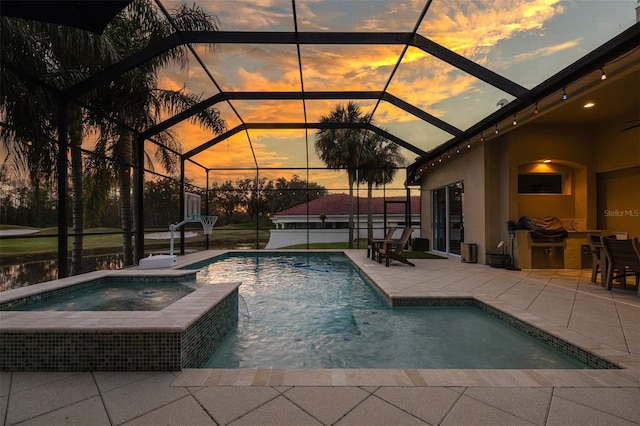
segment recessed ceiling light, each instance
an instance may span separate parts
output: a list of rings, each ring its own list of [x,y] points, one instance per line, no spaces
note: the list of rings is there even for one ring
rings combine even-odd
[[[595,106],[595,103],[591,102],[588,102],[582,107],[587,108],[591,108]]]

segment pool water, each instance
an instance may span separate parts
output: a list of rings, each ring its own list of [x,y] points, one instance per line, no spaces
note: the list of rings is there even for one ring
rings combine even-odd
[[[589,367],[474,307],[469,306],[390,308],[379,294],[369,285],[347,257],[341,254],[272,254],[234,253],[213,260],[209,265],[199,264],[198,280],[208,283],[242,281],[239,291],[246,304],[246,311],[241,301],[239,323],[202,367],[215,368],[502,368],[532,369]]]
[[[157,281],[150,282],[146,280],[127,279],[79,286],[74,290],[64,294],[44,299],[36,302],[13,307],[12,310],[25,311],[158,311],[196,290],[195,282]]]

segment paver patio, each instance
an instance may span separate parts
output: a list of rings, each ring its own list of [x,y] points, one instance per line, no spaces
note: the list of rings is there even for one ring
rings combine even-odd
[[[633,286],[608,292],[598,284],[589,283],[591,270],[537,270],[511,271],[451,260],[415,260],[416,268],[394,262],[389,268],[365,258],[365,250],[346,250],[347,255],[388,295],[398,297],[469,295],[523,313],[539,326],[592,346],[600,354],[620,360],[628,368],[616,370],[352,370],[327,369],[311,370],[246,369],[230,370],[196,369],[173,372],[0,373],[0,416],[3,425],[161,425],[421,425],[430,424],[455,425],[468,424],[581,425],[590,424],[623,425],[640,424],[640,301]],[[190,259],[201,259],[220,252],[189,254]]]

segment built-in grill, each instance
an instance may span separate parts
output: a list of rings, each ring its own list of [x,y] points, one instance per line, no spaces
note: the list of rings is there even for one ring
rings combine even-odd
[[[525,229],[529,230],[529,234],[533,242],[538,243],[563,242],[568,233],[560,219],[554,216],[536,217],[522,216],[519,221],[522,224],[520,229]]]
[[[528,230],[531,259],[531,267],[535,269],[559,269],[564,268],[564,253],[565,243],[568,233],[560,219],[554,216],[536,217],[523,216],[516,222],[509,223],[510,228],[522,230]]]

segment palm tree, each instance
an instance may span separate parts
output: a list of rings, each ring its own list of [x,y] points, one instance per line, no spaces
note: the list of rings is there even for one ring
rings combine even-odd
[[[4,125],[0,128],[5,140],[15,141],[16,152],[28,141],[37,148],[51,146],[51,150],[31,149],[29,158],[34,158],[34,152],[49,152],[52,157],[56,150],[55,144],[46,142],[55,140],[58,106],[55,92],[31,81],[43,80],[56,89],[63,89],[79,82],[97,70],[132,54],[151,42],[167,36],[174,30],[170,22],[159,15],[149,0],[137,0],[109,25],[103,37],[82,30],[42,23],[33,23],[1,17],[1,49],[3,65],[0,69],[0,99]],[[144,159],[135,159],[133,155],[133,134],[130,129],[146,128],[158,121],[162,110],[173,114],[199,102],[199,97],[179,91],[157,91],[157,73],[160,68],[171,63],[186,65],[188,56],[187,47],[173,49],[119,78],[103,90],[99,89],[83,97],[82,101],[90,105],[100,107],[124,126],[120,127],[89,114],[74,103],[68,105],[68,122],[72,170],[72,214],[74,239],[72,254],[72,273],[79,273],[81,268],[84,215],[83,200],[97,202],[95,197],[83,197],[83,175],[98,173],[92,168],[84,168],[80,145],[89,125],[101,125],[101,141],[112,139],[111,153],[118,162],[122,213],[123,243],[126,265],[132,264],[133,254],[131,242],[132,219],[130,166],[143,163]],[[181,30],[217,30],[216,19],[198,8],[181,5],[172,15],[175,23]],[[212,108],[193,118],[218,134],[224,131],[224,123],[216,109]],[[168,171],[175,166],[176,160],[160,149],[155,156]],[[169,147],[178,148],[177,140],[169,131],[156,138]],[[94,177],[93,183],[99,182],[105,185],[110,179]],[[24,70],[29,70],[33,77],[24,79]]]
[[[85,226],[85,205],[83,180],[86,171],[81,148],[85,136],[92,127],[96,127],[100,123],[91,119],[91,116],[84,112],[81,106],[75,102],[71,102],[66,105],[67,115],[68,140],[71,168],[71,201],[72,241],[70,274],[75,275],[83,272],[83,241]],[[81,78],[85,78],[105,64],[115,61],[116,55],[108,41],[104,39],[102,43],[92,43],[96,34],[71,29],[63,29],[63,33],[81,33],[82,37],[75,39],[86,41],[79,45],[71,46],[61,43],[57,46],[53,46],[58,59],[60,74],[64,79],[61,85],[65,87],[78,82]],[[95,102],[96,92],[91,92],[84,96],[82,100],[90,104]],[[85,60],[80,60],[74,50],[80,48],[85,54]],[[83,72],[73,72],[79,68]],[[90,44],[85,48],[80,46]]]
[[[358,165],[363,142],[363,134],[362,129],[345,128],[347,129],[320,129],[315,138],[315,148],[321,160],[326,164],[327,168],[338,170],[346,169],[348,177],[349,195],[349,240],[348,247],[353,248],[354,235],[353,224],[353,185],[356,180]],[[353,102],[349,102],[346,107],[339,104],[327,115],[323,116],[319,122],[323,123],[366,123],[370,117],[362,114],[360,107]]]
[[[93,33],[69,27],[36,22],[30,22],[3,17],[0,21],[2,32],[2,60],[11,66],[2,67],[0,88],[2,114],[9,126],[1,128],[6,140],[12,141],[10,148],[16,157],[25,154],[21,148],[26,141],[31,144],[26,160],[35,163],[28,168],[34,170],[40,168],[56,155],[58,148],[54,142],[56,137],[59,105],[56,98],[56,92],[77,83],[105,65],[116,60],[115,52],[107,40]],[[84,214],[82,192],[82,155],[80,149],[85,127],[81,108],[76,104],[68,104],[68,131],[72,169],[72,226],[73,238],[71,274],[82,273],[82,247]],[[34,83],[38,79],[46,84]],[[48,176],[54,176],[52,169]]]
[[[103,110],[109,111],[115,119],[115,123],[107,123],[102,131],[103,137],[112,141],[111,152],[115,161],[115,170],[119,184],[124,261],[125,266],[132,265],[134,261],[132,234],[134,220],[131,189],[132,184],[130,171],[132,167],[144,167],[144,159],[135,157],[133,148],[134,134],[133,129],[145,129],[158,122],[162,113],[175,114],[199,102],[200,97],[182,91],[158,90],[158,79],[160,69],[170,64],[187,65],[189,54],[188,46],[183,45],[172,49],[148,61],[114,80],[103,93]],[[127,57],[135,53],[143,46],[167,36],[173,31],[172,24],[159,13],[149,0],[139,0],[131,4],[107,26],[103,35],[113,42],[120,57]],[[217,20],[195,5],[190,7],[183,4],[171,12],[172,19],[179,30],[194,31],[217,31]],[[225,125],[217,109],[210,108],[192,117],[192,121],[197,123],[217,134],[225,131]],[[160,148],[156,153],[156,159],[169,171],[175,169],[177,160]],[[180,144],[170,131],[156,137],[167,147],[178,150]]]
[[[0,71],[0,114],[2,121],[0,128],[0,135],[11,160],[15,172],[21,173],[31,183],[36,197],[43,179],[51,179],[55,165],[55,101],[55,92],[40,84],[34,84],[30,79],[42,79],[50,73],[44,52],[43,43],[38,43],[39,38],[37,34],[26,21],[1,17],[0,22],[0,53],[2,60]],[[28,70],[29,74],[26,79],[22,70]]]
[[[367,133],[367,137],[363,146],[362,155],[358,172],[358,182],[367,183],[367,221],[368,239],[373,239],[372,198],[372,190],[373,186],[378,187],[392,182],[399,168],[405,165],[405,158],[400,154],[398,145],[385,139],[377,133]]]

